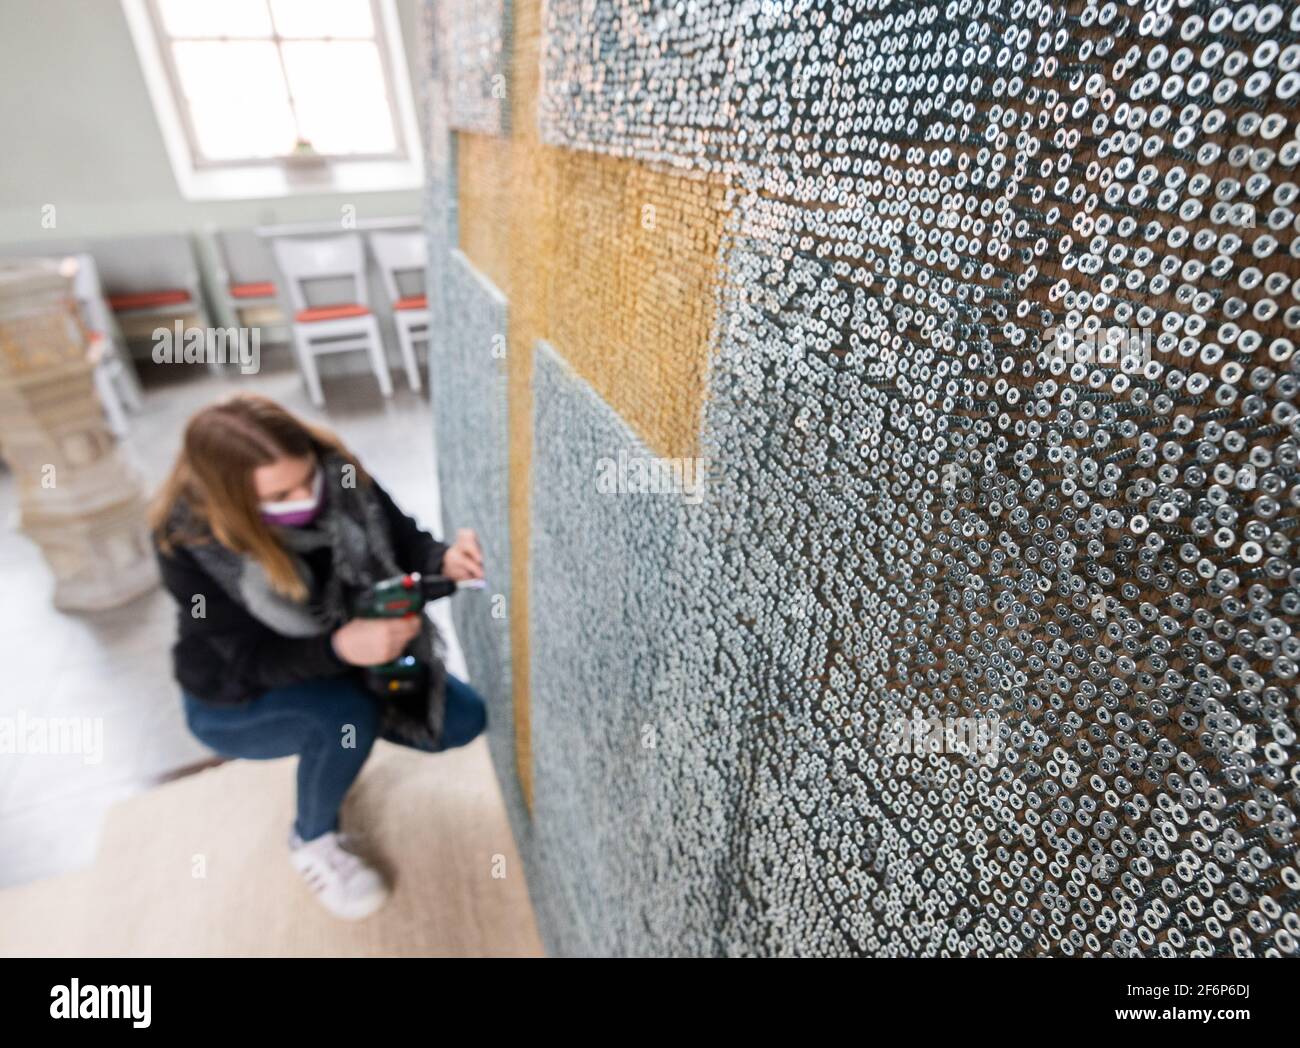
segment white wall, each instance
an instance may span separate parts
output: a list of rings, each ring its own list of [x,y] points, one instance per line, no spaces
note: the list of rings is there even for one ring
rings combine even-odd
[[[0,243],[201,230],[210,223],[229,228],[283,222],[337,220],[345,203],[355,205],[358,219],[420,213],[420,191],[301,196],[263,200],[196,202],[181,198],[119,0],[2,0],[0,10]],[[417,0],[397,0],[411,77],[418,77],[416,52]],[[42,228],[42,207],[55,205],[56,229]]]

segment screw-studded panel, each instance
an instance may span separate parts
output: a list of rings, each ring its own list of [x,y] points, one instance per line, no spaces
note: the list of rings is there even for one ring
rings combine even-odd
[[[504,297],[456,251],[450,253],[443,286],[448,318],[439,338],[438,365],[434,373],[439,440],[437,448],[443,517],[453,527],[472,527],[478,536],[488,574],[485,590],[459,592],[451,604],[454,620],[472,682],[488,702],[493,754],[501,767],[510,769],[515,764],[513,718],[511,706],[511,653],[508,616],[511,593],[508,492],[509,488],[506,371],[507,306]],[[513,794],[513,778],[504,787]]]
[[[722,177],[736,189],[715,283],[721,304],[699,447],[711,464],[709,489],[664,548],[634,531],[648,496],[595,495],[596,467],[574,397],[568,420],[539,399],[537,445],[545,432],[547,471],[569,483],[590,474],[594,497],[628,515],[624,553],[636,566],[555,575],[540,557],[533,566],[548,645],[535,645],[536,701],[560,700],[572,642],[627,616],[629,578],[669,594],[647,602],[668,620],[648,638],[628,625],[633,680],[666,680],[657,716],[679,712],[683,692],[713,703],[701,737],[673,756],[678,782],[701,821],[640,809],[631,821],[592,792],[587,828],[558,819],[547,837],[582,831],[605,847],[547,870],[580,915],[587,948],[643,952],[651,949],[810,953],[1295,953],[1300,940],[1296,854],[1300,570],[1292,543],[1300,520],[1296,93],[1300,88],[1300,10],[1265,4],[548,2],[539,118],[544,142],[656,162]],[[597,780],[664,783],[655,757],[613,727],[570,738]],[[940,738],[935,752],[899,754],[897,723],[971,719],[999,733],[990,761],[974,761]],[[680,862],[698,861],[695,893],[661,920],[627,852],[662,870],[670,846]],[[546,522],[547,550],[585,534],[579,510],[546,500],[546,474],[534,476],[534,527]],[[598,900],[577,890],[583,875],[606,887]],[[549,774],[539,757],[539,812]],[[656,836],[656,814],[680,831]]]
[[[451,128],[487,134],[503,134],[508,123],[508,46],[509,0],[441,0],[437,7],[439,18],[436,30],[441,34],[442,46],[440,57],[445,69],[447,121]]]

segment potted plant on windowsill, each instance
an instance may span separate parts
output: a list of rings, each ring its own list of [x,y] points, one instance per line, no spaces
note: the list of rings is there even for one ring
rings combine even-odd
[[[280,158],[280,162],[285,166],[292,169],[319,169],[326,165],[326,159],[317,152],[311,142],[304,138],[297,138],[291,152]]]

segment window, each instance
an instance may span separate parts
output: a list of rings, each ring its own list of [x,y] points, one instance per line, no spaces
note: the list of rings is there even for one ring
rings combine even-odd
[[[406,69],[391,0],[123,0],[181,189],[189,197],[278,195],[286,192],[410,188],[419,184],[419,154]]]

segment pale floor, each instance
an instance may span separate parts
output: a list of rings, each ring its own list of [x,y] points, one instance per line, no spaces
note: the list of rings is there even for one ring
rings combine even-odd
[[[88,764],[83,757],[0,753],[0,888],[84,867],[94,855],[104,813],[113,802],[213,757],[187,730],[169,664],[176,609],[160,588],[119,609],[95,614],[65,614],[52,608],[52,580],[36,546],[16,529],[16,493],[11,474],[0,472],[0,719],[19,726],[23,717],[99,717],[103,732],[102,761]],[[151,494],[172,463],[184,423],[195,410],[229,392],[244,388],[271,396],[295,412],[334,429],[405,511],[440,538],[440,512],[427,393],[413,394],[400,373],[394,373],[395,395],[386,403],[369,374],[325,378],[326,410],[314,411],[285,355],[268,349],[260,375],[213,377],[201,365],[153,365],[145,377],[144,404],[125,443]],[[434,606],[434,617],[449,641],[449,669],[463,676],[464,663],[452,631],[447,601]]]

